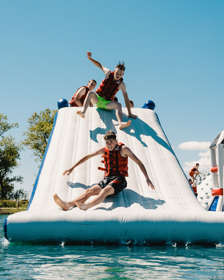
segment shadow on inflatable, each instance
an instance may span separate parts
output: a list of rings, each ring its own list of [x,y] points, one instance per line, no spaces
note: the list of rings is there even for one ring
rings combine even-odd
[[[173,154],[174,154],[172,150],[168,144],[160,137],[158,135],[154,129],[152,128],[145,122],[140,118],[135,118],[137,119],[132,119],[132,123],[129,127],[124,129],[123,131],[128,134],[132,137],[135,137],[144,147],[148,147],[146,143],[142,140],[141,136],[143,135],[147,136],[151,136],[155,141],[168,150]],[[115,112],[110,112],[105,110],[97,109],[97,111],[106,128],[98,127],[94,130],[90,130],[90,137],[94,142],[98,142],[98,135],[103,135],[109,130],[111,130],[116,131],[116,127],[113,122],[112,120],[117,120],[115,114]],[[127,115],[123,115],[123,121],[127,122],[128,118]],[[106,115],[107,114],[111,114],[112,118],[105,117]]]

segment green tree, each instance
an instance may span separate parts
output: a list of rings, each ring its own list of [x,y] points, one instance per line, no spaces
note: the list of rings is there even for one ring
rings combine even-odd
[[[13,123],[11,124],[9,123],[6,115],[2,114],[0,114],[0,198],[3,199],[9,199],[13,197],[14,183],[15,182],[22,182],[22,177],[20,176],[10,176],[13,171],[14,168],[18,165],[18,161],[20,157],[20,154],[21,146],[16,144],[14,138],[11,136],[7,136],[5,135],[9,130],[13,128],[18,127],[18,123]]]
[[[19,205],[19,201],[23,199],[26,199],[26,194],[23,189],[19,189],[15,191],[13,197],[16,201],[16,206],[18,209]]]
[[[35,112],[28,120],[29,125],[28,129],[25,133],[25,139],[22,143],[27,146],[32,150],[33,150],[35,156],[40,160],[42,160],[48,141],[53,125],[54,118],[57,110],[53,110],[47,109],[45,110],[40,112],[39,114]]]

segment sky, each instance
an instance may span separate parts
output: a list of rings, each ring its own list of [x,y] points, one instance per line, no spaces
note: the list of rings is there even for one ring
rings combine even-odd
[[[6,114],[10,122],[18,122],[19,127],[10,132],[19,144],[24,138],[24,133],[28,127],[27,120],[35,112],[39,113],[47,108],[56,109],[58,99],[63,98],[70,99],[76,89],[93,78],[100,82],[105,75],[87,60],[86,52],[91,51],[94,58],[104,66],[111,69],[120,61],[124,61],[126,66],[124,78],[130,100],[134,100],[135,106],[140,108],[149,98],[157,104],[155,109],[170,142],[180,162],[186,171],[196,162],[201,162],[201,168],[209,168],[210,164],[208,145],[223,128],[224,87],[223,83],[224,47],[224,0],[125,0],[121,1],[85,0],[60,0],[16,0],[12,1],[0,0],[0,113]],[[14,174],[24,176],[24,181],[21,187],[30,192],[37,174],[39,163],[35,161],[32,151],[24,148],[19,164]],[[123,104],[122,94],[118,92],[118,98]]]

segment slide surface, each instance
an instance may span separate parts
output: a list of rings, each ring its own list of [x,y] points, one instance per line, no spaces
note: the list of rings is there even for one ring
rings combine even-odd
[[[33,189],[28,210],[8,217],[5,224],[5,235],[9,240],[22,241],[66,241],[83,242],[87,241],[110,242],[125,242],[129,240],[142,241],[219,241],[224,241],[224,214],[220,212],[208,212],[201,207],[190,188],[186,177],[174,153],[162,128],[157,115],[153,110],[134,108],[133,112],[139,117],[133,121],[130,127],[122,131],[118,129],[117,123],[114,113],[93,108],[88,108],[85,119],[80,118],[76,113],[78,108],[63,108],[58,111],[48,147]],[[62,176],[63,171],[69,168],[82,157],[104,146],[104,133],[110,129],[116,131],[118,141],[127,145],[144,164],[151,179],[156,187],[155,191],[149,188],[139,167],[129,158],[129,175],[127,179],[128,186],[124,191],[89,210],[84,211],[77,208],[67,211],[62,210],[54,203],[53,194],[57,193],[63,200],[69,201],[80,195],[87,188],[97,183],[103,178],[104,172],[97,169],[99,166],[103,167],[100,156],[92,158],[78,167],[68,176]]]

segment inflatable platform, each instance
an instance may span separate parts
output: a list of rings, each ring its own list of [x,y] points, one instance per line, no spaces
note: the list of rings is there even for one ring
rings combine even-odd
[[[175,241],[180,242],[224,242],[224,212],[208,212],[200,205],[189,185],[186,177],[162,128],[157,115],[154,111],[147,109],[133,108],[133,113],[139,116],[133,120],[131,126],[123,131],[119,130],[113,112],[98,110],[92,107],[87,110],[85,119],[80,118],[76,113],[79,108],[63,108],[59,110],[56,116],[52,132],[45,155],[38,174],[27,211],[21,212],[8,216],[4,224],[5,236],[9,241],[32,242],[117,243],[137,242],[142,243],[147,242],[151,243]],[[62,176],[63,171],[69,168],[82,157],[104,146],[103,136],[108,129],[116,130],[118,141],[126,144],[142,160],[155,187],[155,191],[149,188],[138,166],[129,159],[129,175],[127,179],[128,185],[124,191],[89,210],[85,211],[75,208],[65,212],[53,201],[53,194],[57,193],[63,200],[70,201],[79,195],[86,189],[101,180],[104,172],[98,170],[98,166],[102,165],[100,156],[91,159],[78,167],[68,176]]]

